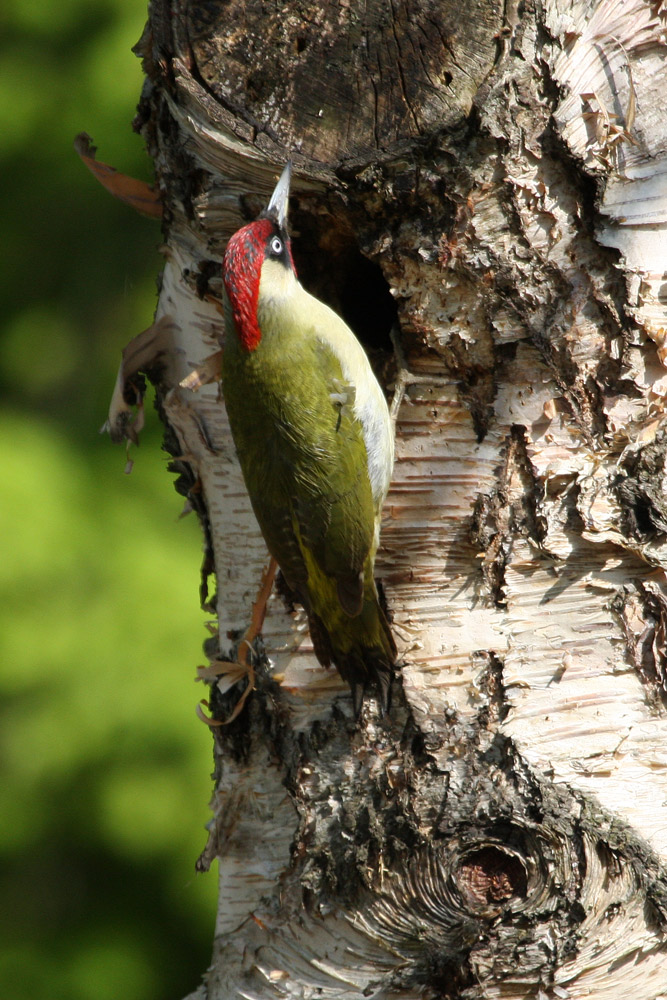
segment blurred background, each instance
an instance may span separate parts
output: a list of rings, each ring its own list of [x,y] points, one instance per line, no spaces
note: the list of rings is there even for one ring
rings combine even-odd
[[[151,181],[151,164],[131,126],[142,83],[141,65],[131,51],[146,21],[145,0],[4,0],[0,14],[0,156],[2,162],[0,268],[0,423],[2,434],[0,657],[0,859],[0,996],[18,1000],[177,1000],[195,988],[209,961],[215,913],[215,874],[195,876],[194,863],[205,842],[212,758],[210,733],[194,714],[202,690],[192,682],[206,633],[197,595],[202,543],[194,516],[178,520],[183,501],[173,490],[156,414],[147,403],[147,423],[131,476],[124,475],[125,451],[97,433],[104,421],[123,345],[152,321],[161,227],[109,196],[73,152],[73,137],[85,129],[98,147],[98,158],[128,174]]]

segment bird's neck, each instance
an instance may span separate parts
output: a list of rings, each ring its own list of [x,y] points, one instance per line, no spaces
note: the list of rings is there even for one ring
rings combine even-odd
[[[231,286],[231,283],[225,283],[236,331],[241,348],[247,352],[253,352],[258,348],[265,335],[270,334],[272,325],[271,319],[285,312],[291,312],[291,308],[300,286],[293,271],[277,261],[267,259],[263,263],[259,277],[241,288]]]
[[[298,288],[300,287],[293,270],[287,267],[281,262],[276,260],[266,259],[263,264],[261,269],[258,292],[259,301],[264,305],[271,304],[276,308],[289,307],[289,303],[293,300]]]

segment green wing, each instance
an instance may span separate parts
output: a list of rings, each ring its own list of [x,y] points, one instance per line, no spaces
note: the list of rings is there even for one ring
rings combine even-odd
[[[245,354],[232,343],[223,354],[223,390],[234,439],[250,498],[267,545],[289,583],[316,612],[325,618],[335,597],[348,614],[357,614],[362,606],[364,565],[374,542],[374,509],[361,424],[353,414],[354,391],[344,383],[341,367],[333,352],[315,336],[290,351],[290,340],[284,337],[262,343],[253,353]]]

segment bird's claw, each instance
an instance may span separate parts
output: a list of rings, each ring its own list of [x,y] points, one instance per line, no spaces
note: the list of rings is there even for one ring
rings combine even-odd
[[[229,688],[247,676],[247,684],[230,716],[224,720],[211,719],[202,711],[201,704],[209,708],[208,703],[203,702],[197,706],[197,715],[211,728],[230,724],[241,712],[247,699],[256,686],[256,676],[252,657],[254,650],[253,642],[261,632],[266,614],[267,604],[273,585],[278,566],[276,561],[272,556],[262,574],[260,585],[252,610],[251,621],[243,637],[238,643],[235,661],[217,660],[208,668],[201,668],[205,672],[200,671],[199,677],[213,676],[218,677],[227,676]]]

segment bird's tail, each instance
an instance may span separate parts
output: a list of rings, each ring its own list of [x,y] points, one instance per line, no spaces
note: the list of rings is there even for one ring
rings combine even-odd
[[[340,612],[330,615],[309,610],[309,626],[315,654],[320,662],[326,666],[333,664],[351,688],[355,713],[359,715],[366,690],[375,687],[382,711],[387,713],[390,705],[391,685],[397,654],[396,647],[386,615],[379,601],[377,590],[371,573],[366,574],[363,603],[359,614],[352,616]]]

